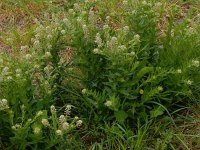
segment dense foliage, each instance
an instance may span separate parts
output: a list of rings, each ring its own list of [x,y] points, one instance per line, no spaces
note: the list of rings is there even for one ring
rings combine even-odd
[[[116,149],[146,149],[150,148],[157,149],[176,149],[176,143],[172,138],[176,138],[187,149],[188,147],[181,138],[170,129],[166,130],[169,126],[177,127],[173,115],[191,104],[196,105],[199,101],[200,66],[199,62],[200,52],[199,39],[200,28],[198,10],[194,8],[184,14],[183,18],[178,18],[183,11],[181,6],[171,4],[171,10],[166,10],[168,2],[142,1],[108,1],[104,2],[98,1],[93,2],[84,0],[76,3],[64,1],[60,9],[54,3],[44,2],[49,7],[40,19],[34,18],[34,24],[26,33],[25,37],[14,31],[4,40],[13,48],[13,54],[1,52],[0,61],[0,142],[0,148],[5,149],[84,149]],[[25,45],[16,46],[20,39]]]

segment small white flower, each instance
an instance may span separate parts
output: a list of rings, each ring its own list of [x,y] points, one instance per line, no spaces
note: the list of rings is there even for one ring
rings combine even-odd
[[[141,3],[144,5],[147,5],[147,2],[145,0]]]
[[[74,5],[74,9],[77,11],[81,10],[80,9],[80,7],[78,3],[75,3]]]
[[[16,74],[16,77],[19,78],[21,77],[21,74]]]
[[[181,71],[183,70],[179,69],[178,68],[177,73],[181,74],[183,72]]]
[[[46,57],[44,58],[51,58],[51,56],[52,56],[50,52],[46,52],[44,56]]]
[[[100,52],[99,49],[96,48],[93,50],[94,54],[98,54]]]
[[[12,76],[8,76],[7,79],[8,81],[9,79],[9,81],[13,79]]]
[[[62,114],[59,118],[59,123],[62,125],[66,120],[65,116],[63,115]]]
[[[103,30],[105,30],[109,29],[109,25],[108,24],[104,24],[106,25],[103,25]]]
[[[74,9],[70,9],[68,10],[69,14],[74,15],[75,15],[75,13]]]
[[[109,45],[111,49],[115,47],[118,43],[118,41],[117,37],[112,37],[109,43]]]
[[[5,99],[0,100],[5,104],[7,104],[7,100]]]
[[[63,134],[61,130],[56,130],[56,135],[60,136],[64,135]]]
[[[128,2],[129,1],[125,0],[123,1],[123,5],[127,6]]]
[[[77,17],[77,19],[76,19],[78,23],[82,23],[82,18],[81,17]]]
[[[34,68],[35,69],[39,69],[40,66],[39,65],[35,65]]]
[[[155,2],[155,7],[160,8],[162,7],[162,3],[161,2],[157,2],[156,4]]]
[[[75,116],[74,119],[77,120],[80,118],[77,116]]]
[[[69,123],[68,122],[64,122],[62,125],[62,129],[64,130],[68,130],[69,128]]]
[[[196,67],[199,67],[199,61],[197,60],[192,60],[192,65]]]
[[[26,44],[25,46],[21,46],[20,49],[21,51],[25,51],[29,48]]]
[[[63,35],[67,32],[65,30],[61,30],[61,34]]]
[[[15,128],[17,129],[22,127],[21,124],[15,124]]]
[[[134,41],[137,43],[141,42],[140,41],[140,37],[137,33],[135,36],[134,34]]]
[[[35,132],[33,133],[37,135],[41,133],[41,129],[39,127],[35,127],[33,132]]]
[[[36,115],[38,117],[42,115],[43,115],[43,111],[38,111]]]
[[[93,10],[90,10],[88,15],[88,19],[91,24],[94,24],[96,20],[95,14]]]
[[[69,71],[73,71],[73,68],[68,68]]]
[[[71,110],[72,106],[73,105],[67,105],[66,108],[67,110]]]
[[[50,45],[49,43],[47,46],[47,49],[51,49],[52,47],[51,43]]]
[[[124,26],[123,29],[124,32],[127,33],[129,32],[129,26]]]
[[[83,89],[82,92],[84,94],[86,94],[87,90],[88,89]]]
[[[193,82],[191,80],[187,80],[186,82],[188,85],[192,85]]]
[[[83,124],[82,120],[78,120],[76,123],[76,127],[78,127],[82,126],[82,122]]]
[[[112,37],[111,40],[111,42],[115,43],[113,44],[117,43],[118,40],[117,37]]]
[[[9,68],[8,67],[4,67],[2,71],[2,75],[5,76],[3,75],[8,75],[9,73]]]
[[[47,65],[44,69],[45,73],[49,73],[49,69]]]
[[[41,123],[46,127],[50,127],[49,121],[46,119],[42,119]]]
[[[35,40],[33,44],[36,46],[39,46],[40,44],[39,40]]]
[[[2,99],[1,101],[0,99],[0,110],[4,110],[9,108],[8,103],[6,99]]]
[[[98,47],[102,47],[103,45],[102,40],[99,33],[97,33],[95,39],[95,43],[97,43]]]
[[[65,109],[65,115],[68,116],[70,115],[71,111],[72,105],[67,105]]]
[[[9,67],[4,67],[2,71],[4,72],[8,72],[9,71]]]
[[[50,107],[51,113],[55,113],[56,111],[56,109],[54,105],[53,105]]]
[[[128,49],[127,48],[125,45],[121,45],[117,47],[119,48],[118,49],[123,52]]]
[[[111,17],[110,16],[106,16],[106,22],[109,22]]]
[[[72,27],[71,26],[71,25],[70,21],[66,18],[64,19],[63,20],[63,21],[68,28]]]
[[[85,37],[87,37],[89,33],[88,27],[84,24],[83,26],[82,24],[82,27]]]
[[[135,52],[131,52],[130,54],[131,56],[135,56]]]
[[[112,101],[107,101],[103,104],[106,104],[104,105],[108,107],[112,106]]]

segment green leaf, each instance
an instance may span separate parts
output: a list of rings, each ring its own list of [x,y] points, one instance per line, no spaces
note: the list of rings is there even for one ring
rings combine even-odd
[[[154,70],[153,67],[145,67],[141,69],[137,74],[136,78],[134,80],[138,81],[139,80],[143,77],[144,77],[144,75],[149,73],[153,71]]]
[[[163,114],[164,113],[164,109],[160,106],[159,106],[155,108],[151,111],[150,112],[150,116],[151,118],[155,118]]]
[[[128,115],[127,113],[122,110],[118,111],[116,111],[115,114],[116,119],[119,123],[123,124],[126,119],[127,119]]]

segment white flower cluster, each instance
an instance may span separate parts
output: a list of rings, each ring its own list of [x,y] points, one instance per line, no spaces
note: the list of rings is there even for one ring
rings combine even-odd
[[[103,43],[99,33],[97,33],[95,38],[95,42],[99,48],[103,46]]]
[[[177,73],[180,74],[182,73],[182,70],[181,69],[177,69]]]
[[[192,60],[192,66],[197,67],[199,67],[199,63],[200,64],[198,60]]]
[[[67,28],[71,28],[71,23],[68,18],[64,18],[63,21],[63,22]]]
[[[91,24],[95,24],[96,20],[96,17],[94,11],[91,9],[89,12],[89,14],[88,19]]]
[[[94,54],[100,54],[100,50],[97,48],[96,47],[93,51]]]
[[[86,24],[83,24],[82,27],[84,33],[84,37],[87,38],[88,38],[89,32],[89,30]]]
[[[63,134],[63,132],[62,131],[58,129],[57,131],[56,129],[56,135],[58,136],[62,136]]]
[[[71,112],[72,105],[67,105],[65,109],[65,115],[68,116],[72,113]]]
[[[2,99],[1,101],[0,99],[0,110],[5,110],[9,108],[8,103],[6,99]]]
[[[46,119],[42,119],[41,124],[42,122],[43,126],[48,127],[50,127],[50,124],[48,120]]]
[[[134,40],[136,44],[140,43],[140,35],[136,34],[135,36],[134,34]]]
[[[50,108],[52,114],[56,113],[56,109],[54,105],[53,104]]]
[[[13,126],[12,127],[13,131],[14,130],[22,128],[22,125],[17,123],[18,124],[16,124]]]
[[[192,85],[193,81],[189,80],[187,80],[186,83],[188,85]]]
[[[130,29],[129,30],[129,26],[125,26],[123,27],[123,31],[126,35],[128,33]]]
[[[60,115],[58,119],[57,118],[53,118],[51,119],[56,119],[56,122],[60,123],[58,124],[58,128],[54,129],[55,130],[55,134],[58,136],[62,136],[66,133],[67,133],[71,130],[75,128],[78,128],[82,126],[83,122],[83,121],[79,119],[80,118],[76,116],[71,123],[67,122],[69,117],[71,117],[67,114],[70,114],[72,106],[73,105],[67,105],[65,110],[65,114],[67,115]],[[44,117],[41,121],[41,122],[44,127],[49,127],[47,128],[53,129],[50,124],[49,121],[45,118]],[[41,131],[41,129],[36,127],[35,129],[34,127],[34,131],[33,129],[34,134],[39,134]],[[56,111],[55,106],[51,106],[51,112],[56,113]],[[41,111],[40,110],[37,114],[40,112],[43,112]]]
[[[78,12],[81,11],[81,8],[79,4],[77,3],[75,3],[74,6],[74,10]]]
[[[36,117],[38,117],[42,115],[43,115],[43,111],[38,111],[36,115]]]
[[[52,57],[51,53],[48,51],[47,51],[44,56],[47,60],[48,59]]]
[[[78,127],[82,126],[83,121],[82,120],[78,120],[76,123],[76,127]]]
[[[118,46],[119,53],[120,52],[124,52],[128,49],[127,48],[125,45],[122,45]]]
[[[35,127],[33,132],[35,132],[33,133],[37,135],[41,133],[41,128],[37,127]]]
[[[104,103],[106,105],[104,106],[111,107],[113,105],[112,101],[109,100]]]
[[[8,75],[9,73],[9,67],[4,67],[2,71],[2,75]]]
[[[19,78],[21,77],[22,71],[21,69],[17,69],[15,70],[16,74],[16,77]]]
[[[33,48],[37,49],[44,48],[51,49],[52,47],[51,42],[52,44],[52,40],[59,34],[57,33],[61,33],[61,35],[66,35],[67,32],[66,29],[71,29],[71,23],[68,18],[64,18],[62,21],[59,16],[55,14],[52,14],[50,18],[51,22],[47,25],[46,26],[42,24],[38,21],[37,22],[37,28],[35,30],[35,35],[31,40],[31,41],[33,44]],[[74,11],[70,13],[75,13]],[[69,12],[71,11],[73,10],[69,10]]]
[[[62,114],[59,118],[59,123],[61,130],[67,131],[68,130],[70,126],[68,122],[66,121],[66,117],[63,115]]]
[[[118,42],[118,41],[117,37],[112,37],[108,44],[111,49],[113,49],[117,46]]]
[[[84,94],[86,94],[87,90],[88,89],[83,89],[82,92]]]

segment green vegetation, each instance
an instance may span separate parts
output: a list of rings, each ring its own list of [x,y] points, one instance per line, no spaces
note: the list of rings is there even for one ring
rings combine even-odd
[[[102,150],[151,150],[200,149],[200,130],[199,126],[200,120],[200,61],[200,11],[200,1],[181,1],[173,2],[165,0],[152,0],[148,1],[132,0],[123,1],[115,0],[79,0],[57,0],[53,1],[31,0],[3,0],[0,4],[1,15],[0,20],[0,74],[0,149],[10,150],[41,149],[75,150],[79,149]]]

